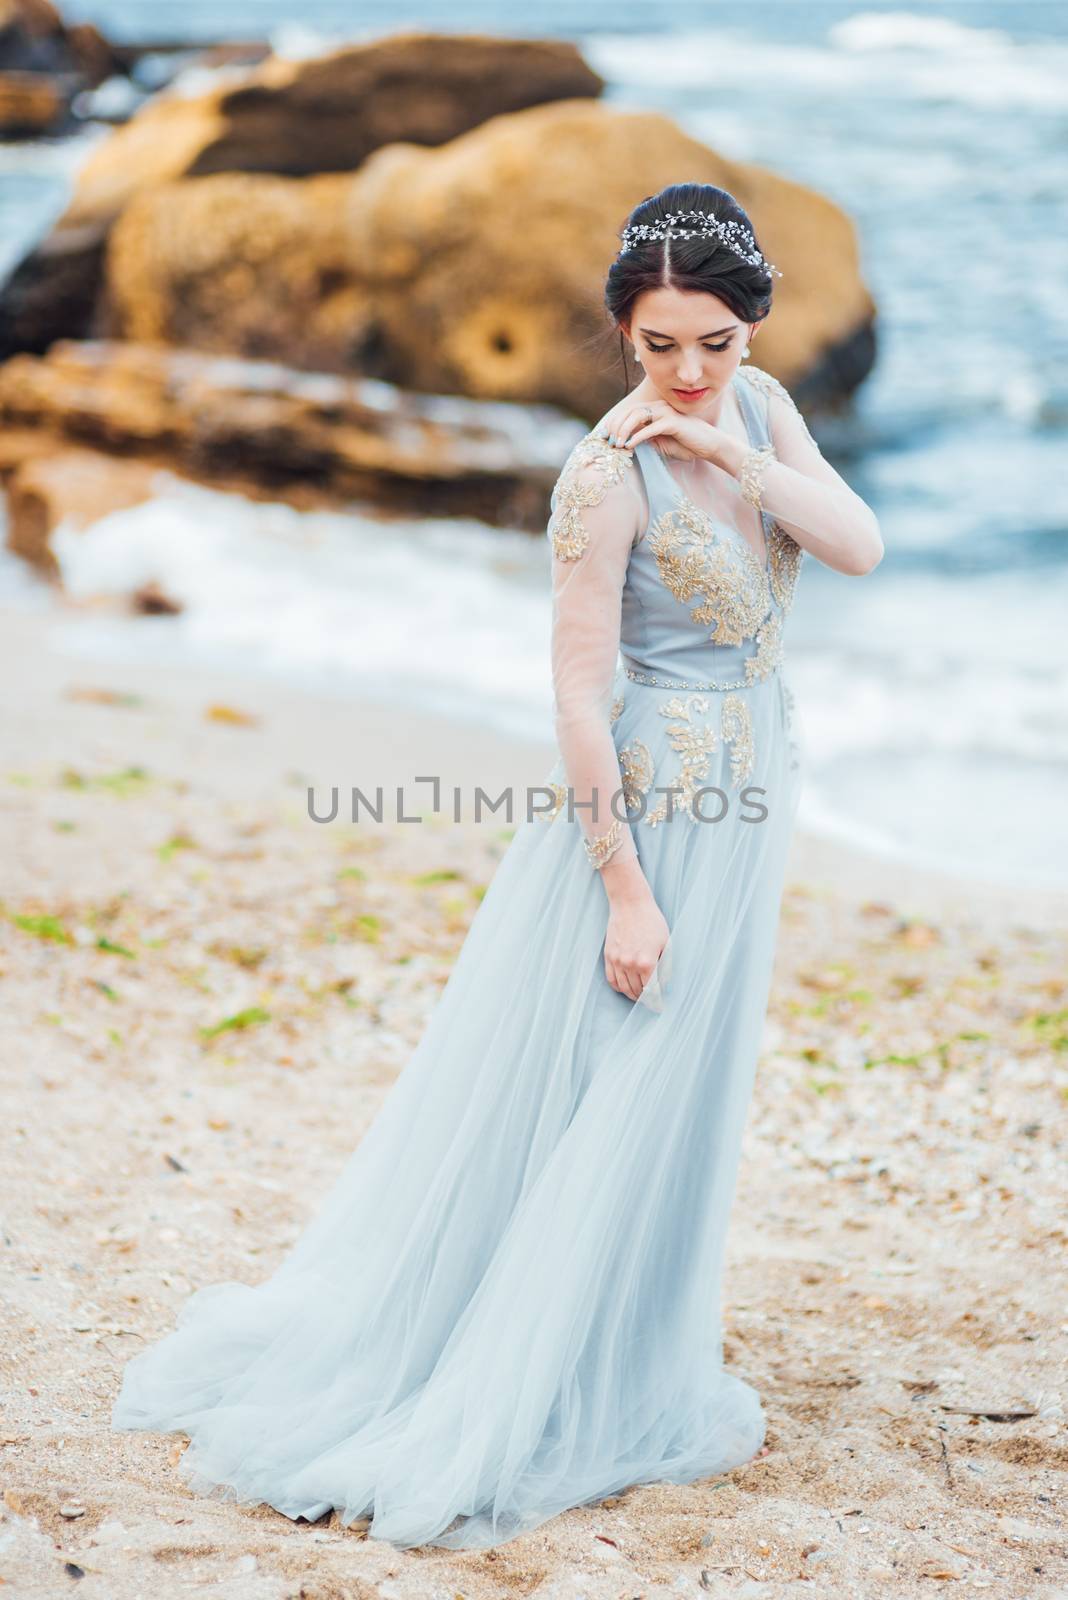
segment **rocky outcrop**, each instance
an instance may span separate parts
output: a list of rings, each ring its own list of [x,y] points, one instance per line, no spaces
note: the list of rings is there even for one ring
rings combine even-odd
[[[57,130],[68,118],[70,100],[78,90],[98,85],[122,67],[105,37],[91,24],[65,26],[58,10],[47,0],[0,0],[0,137],[23,137]]]
[[[33,565],[43,575],[57,580],[59,570],[50,546],[51,535],[60,523],[82,531],[108,513],[149,500],[158,467],[148,462],[118,458],[41,435],[31,444],[27,436],[12,432],[0,442],[0,479],[7,492],[7,548]],[[25,443],[25,451],[20,455],[20,443]]]
[[[0,138],[31,138],[48,133],[62,122],[67,113],[68,97],[56,82],[43,74],[0,71]]]
[[[721,186],[735,195],[752,219],[766,256],[780,267],[773,312],[759,335],[759,364],[792,388],[830,367],[828,357],[871,325],[875,305],[861,277],[856,232],[848,215],[825,196],[761,167],[727,159],[687,135],[666,115],[577,102],[532,109],[485,125],[437,151],[394,145],[378,153],[355,179],[352,205],[364,242],[359,268],[373,299],[380,375],[407,387],[546,401],[593,418],[619,397],[625,369],[611,358],[619,337],[609,334],[601,297],[606,268],[618,250],[618,232],[634,201],[682,178]]]
[[[174,182],[136,197],[113,228],[107,251],[105,334],[138,342],[160,343],[276,360],[309,370],[357,373],[363,365],[362,352],[373,332],[367,290],[352,269],[351,176],[337,175],[295,179],[229,174],[203,180]]]
[[[413,32],[395,34],[307,61],[270,60],[255,69],[231,76],[200,97],[162,93],[91,153],[79,175],[73,201],[53,231],[16,271],[0,295],[0,357],[20,350],[43,351],[53,339],[102,331],[96,316],[105,242],[112,223],[137,194],[173,178],[242,171],[295,177],[355,170],[380,145],[400,141],[429,146],[444,144],[494,116],[545,102],[600,94],[604,81],[584,62],[574,46],[560,41]]]
[[[58,9],[48,0],[0,0],[0,71],[23,71],[47,74],[73,74],[89,85],[97,85],[119,68],[117,58],[111,46],[98,29],[90,24],[65,25]]]
[[[187,168],[189,177],[236,170],[298,175],[355,170],[378,148],[399,141],[438,147],[495,116],[548,102],[601,95],[605,81],[584,61],[575,46],[565,41],[432,33],[409,30],[301,63],[274,60],[246,83],[217,96],[218,129]]]
[[[535,430],[526,411],[449,397],[427,400],[325,374],[296,373],[278,366],[128,344],[58,342],[46,357],[18,356],[0,366],[0,477],[6,478],[12,509],[9,525],[15,549],[46,571],[51,565],[46,541],[55,520],[48,508],[86,502],[101,516],[113,491],[124,505],[147,494],[151,471],[163,466],[201,482],[262,497],[282,495],[298,505],[334,505],[355,497],[400,512],[465,514],[493,523],[541,530],[550,488],[574,435],[566,420],[543,418]],[[117,466],[92,465],[86,453],[99,454]],[[65,464],[58,469],[48,463],[59,455]],[[69,494],[61,485],[70,470]]]
[[[0,483],[6,491],[7,548],[31,564],[41,576],[61,587],[63,572],[52,547],[53,535],[62,524],[65,532],[84,533],[106,515],[149,501],[157,491],[160,468],[148,461],[122,458],[74,445],[45,434],[6,430],[0,437]],[[136,613],[150,615],[177,614],[183,606],[150,577],[128,593],[128,604]]]
[[[767,256],[780,267],[773,313],[760,334],[759,361],[808,405],[832,406],[851,392],[871,368],[874,303],[861,278],[855,229],[847,215],[826,197],[757,166],[728,160],[684,134],[670,118],[574,100],[501,116],[435,150],[401,142],[378,151],[355,175],[301,182],[251,177],[221,177],[175,183],[141,194],[115,227],[108,251],[110,331],[116,336],[235,350],[291,363],[376,376],[408,389],[550,403],[592,420],[616,400],[633,375],[623,367],[601,303],[604,274],[618,247],[618,229],[637,196],[654,192],[679,174],[730,189],[751,214]]]

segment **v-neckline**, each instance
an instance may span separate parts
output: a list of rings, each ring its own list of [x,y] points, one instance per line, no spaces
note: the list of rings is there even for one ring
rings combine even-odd
[[[765,546],[763,562],[751,543],[741,529],[729,522],[721,521],[696,503],[678,482],[667,463],[657,450],[654,442],[649,439],[648,444],[660,462],[669,481],[674,495],[687,503],[699,517],[717,529],[723,529],[741,541],[749,555],[766,578],[770,572],[770,543],[767,524],[767,514],[762,509],[758,512]],[[730,381],[742,419],[749,447],[756,448],[749,412],[737,387],[737,370]]]

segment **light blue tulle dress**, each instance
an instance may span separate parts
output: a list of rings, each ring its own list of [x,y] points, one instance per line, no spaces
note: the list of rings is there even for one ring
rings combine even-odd
[[[357,1147],[286,1258],[265,1282],[210,1284],[188,1297],[173,1331],[126,1362],[111,1427],[189,1434],[178,1472],[196,1492],[313,1520],[335,1507],[344,1523],[372,1515],[369,1535],[401,1546],[497,1546],[567,1509],[646,1482],[689,1482],[746,1463],[761,1446],[766,1428],[757,1390],[722,1365],[721,1283],[725,1238],[768,998],[785,866],[804,764],[782,663],[782,635],[804,551],[774,520],[737,496],[720,517],[724,488],[708,465],[670,461],[648,440],[629,454],[590,433],[573,450],[555,488],[546,554],[560,575],[579,575],[595,550],[598,517],[637,497],[644,520],[623,554],[615,606],[605,606],[612,665],[596,701],[622,780],[624,828],[671,932],[659,966],[638,1001],[616,991],[605,978],[606,888],[584,845],[606,831],[566,805],[567,779],[582,777],[581,717],[567,723],[569,747],[500,861],[424,1034]],[[746,366],[731,382],[752,445],[767,444],[770,377]],[[570,651],[559,612],[558,690],[567,699]]]

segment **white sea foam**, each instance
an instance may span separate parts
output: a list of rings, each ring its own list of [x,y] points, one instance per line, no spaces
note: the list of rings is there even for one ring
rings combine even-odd
[[[81,660],[208,665],[269,676],[331,694],[353,694],[412,706],[552,743],[547,541],[465,519],[379,520],[359,512],[307,512],[223,494],[162,473],[153,501],[105,516],[88,533],[62,526],[52,538],[68,593],[85,613],[53,612],[48,639],[62,653]],[[807,759],[801,824],[889,854],[996,876],[1054,880],[1060,813],[1068,814],[1068,664],[1056,641],[1066,598],[1060,578],[1036,588],[1034,573],[876,575],[871,581],[845,580],[809,562],[790,621],[788,679],[795,692]],[[151,578],[185,608],[177,617],[134,617],[107,605]],[[0,567],[0,598],[42,607],[40,586],[16,584],[11,556]],[[1004,828],[1007,813],[1021,826]]]
[[[593,66],[617,85],[617,97],[625,100],[630,87],[658,94],[669,84],[673,93],[715,90],[717,86],[762,96],[823,93],[831,95],[929,103],[952,103],[991,110],[1062,111],[1068,75],[1068,49],[1059,40],[1016,41],[996,30],[978,30],[947,22],[946,29],[885,31],[877,47],[874,27],[850,31],[845,20],[829,31],[825,45],[760,40],[722,28],[651,34],[596,34],[582,41],[582,48]],[[892,55],[893,83],[887,80]],[[939,19],[914,18],[918,24]]]
[[[211,663],[281,677],[322,689],[338,688],[437,705],[467,716],[484,700],[498,725],[548,739],[550,696],[545,674],[548,623],[543,575],[548,546],[526,535],[459,519],[381,521],[353,512],[300,512],[284,504],[251,503],[162,474],[154,500],[104,517],[87,533],[62,525],[51,539],[69,596],[82,603],[121,598],[151,579],[184,608],[178,617],[135,619],[91,613],[58,623],[51,636],[58,647],[72,654]]]
[[[858,12],[831,26],[827,37],[839,48],[858,51],[876,51],[910,49],[936,53],[954,54],[964,51],[998,53],[1012,40],[1001,29],[979,28],[948,17],[923,14],[903,10],[895,12]]]
[[[292,61],[312,59],[350,45],[367,43],[396,31],[386,20],[379,26],[358,27],[346,25],[328,33],[298,20],[291,19],[269,30],[268,40],[274,55]]]

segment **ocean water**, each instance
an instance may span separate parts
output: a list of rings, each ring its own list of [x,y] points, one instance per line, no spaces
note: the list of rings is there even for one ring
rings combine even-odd
[[[850,417],[820,434],[825,453],[879,514],[888,553],[871,577],[852,580],[808,560],[790,623],[789,661],[809,756],[801,823],[897,856],[1007,881],[1068,885],[1068,309],[1068,10],[1046,3],[868,5],[772,3],[746,10],[677,3],[650,34],[649,10],[626,0],[610,5],[538,5],[520,30],[498,5],[392,6],[388,25],[573,37],[608,82],[614,103],[659,108],[725,155],[761,163],[833,196],[857,221],[864,273],[879,305],[877,364]],[[241,503],[163,475],[158,499],[58,544],[70,587],[81,596],[126,591],[132,575],[154,576],[187,603],[179,619],[59,618],[8,557],[0,566],[0,596],[44,608],[56,645],[101,673],[115,654],[222,660],[346,691],[347,684],[551,738],[545,541],[448,518],[399,523]],[[263,0],[71,0],[65,11],[124,39],[265,37],[292,56],[378,32],[346,3]],[[106,129],[90,127],[71,140],[0,146],[0,273],[62,208],[79,161]]]

